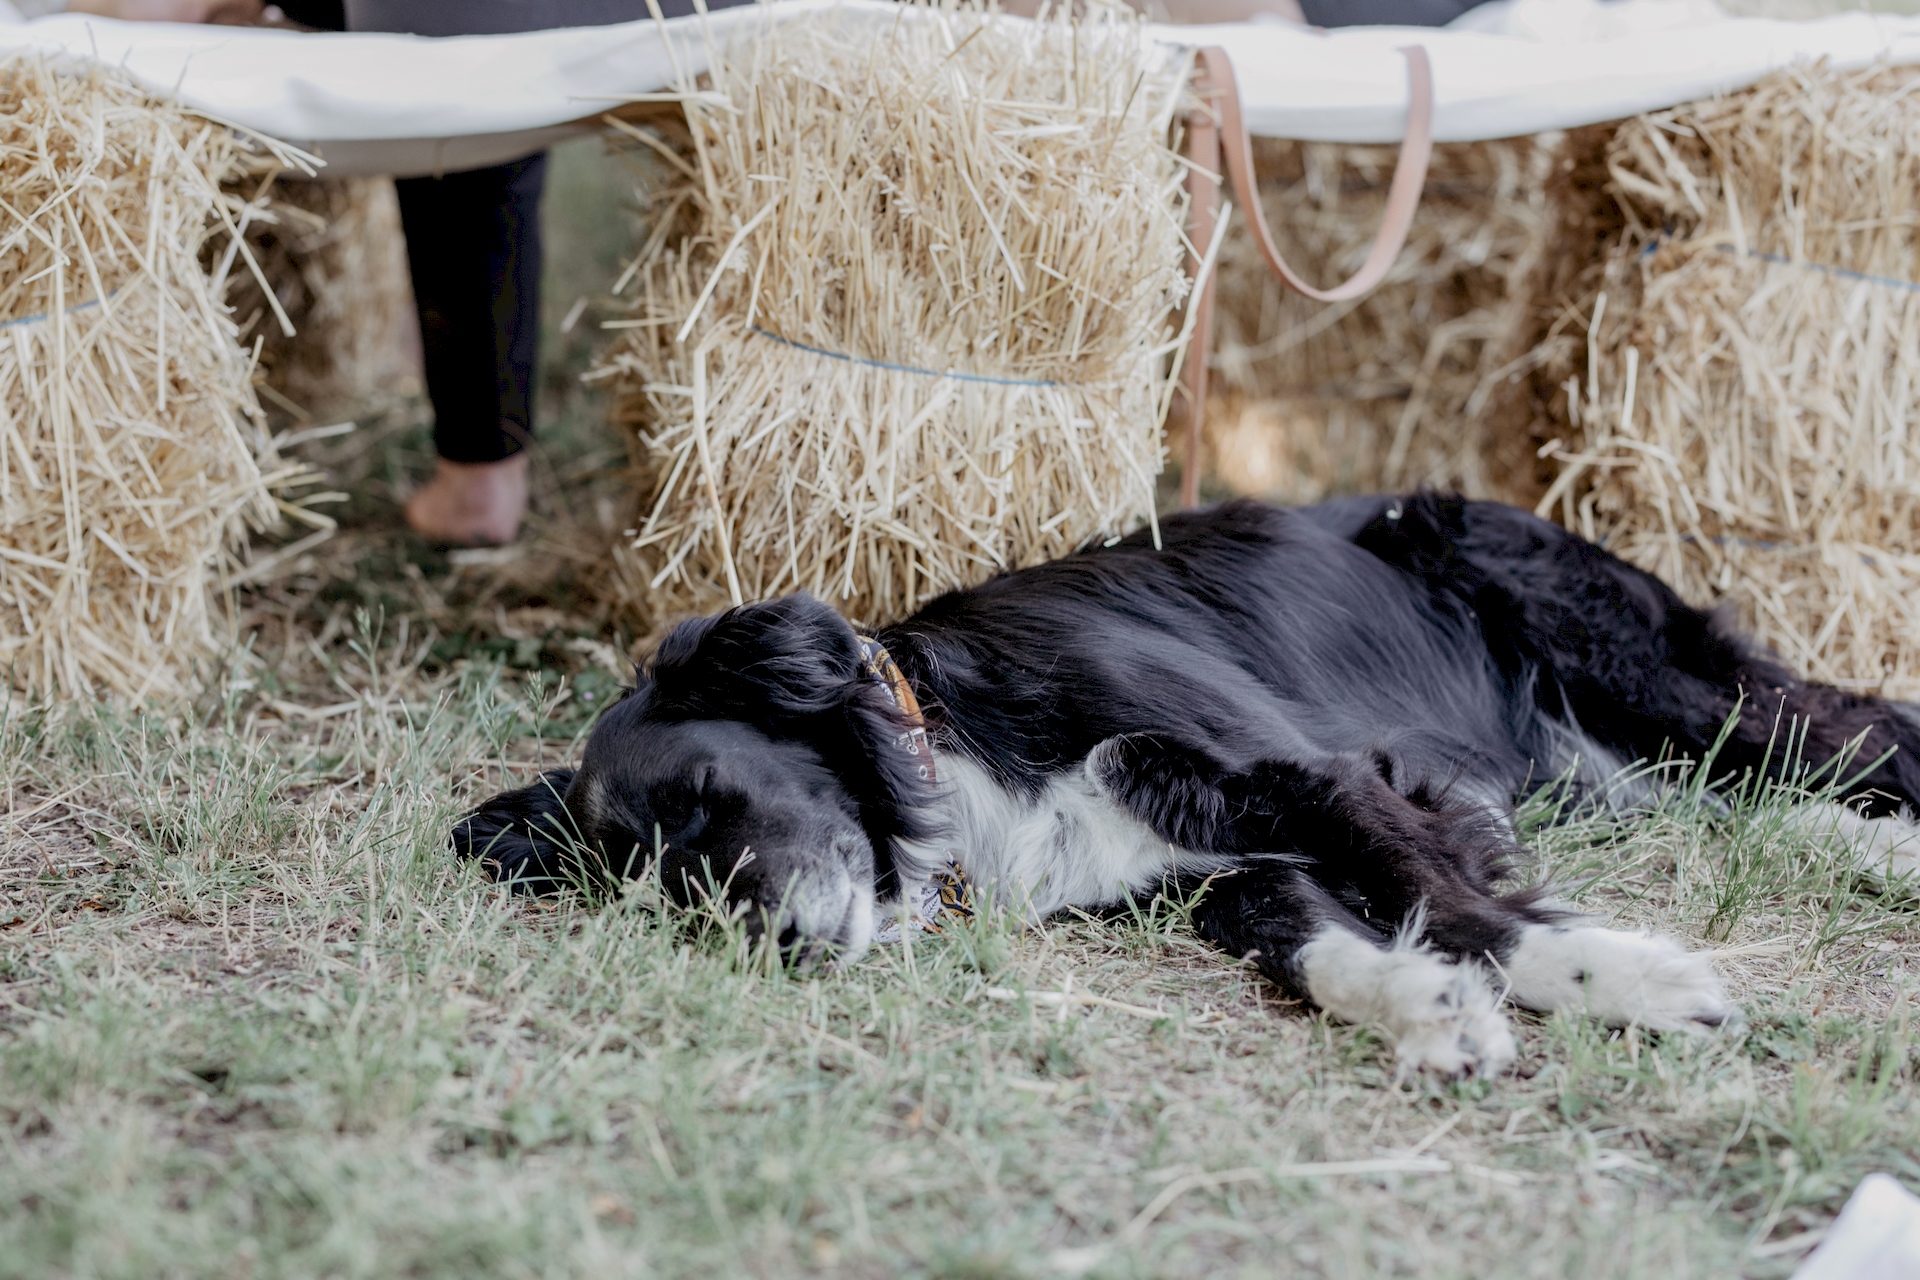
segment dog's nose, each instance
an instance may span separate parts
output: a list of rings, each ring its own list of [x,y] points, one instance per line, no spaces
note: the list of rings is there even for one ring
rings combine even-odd
[[[783,964],[804,969],[829,955],[840,940],[809,934],[790,913],[782,913],[775,930],[771,909],[754,910],[748,917],[749,936],[758,941],[772,929],[776,948]]]
[[[742,919],[749,937],[757,942],[771,933],[779,950],[790,958],[802,943],[821,940],[810,937],[795,914],[782,903],[769,903],[748,899],[749,904]]]
[[[804,965],[833,954],[847,960],[863,955],[874,933],[872,892],[842,882],[828,885],[793,885],[776,902],[750,897],[742,922],[755,942],[770,936],[786,963]]]

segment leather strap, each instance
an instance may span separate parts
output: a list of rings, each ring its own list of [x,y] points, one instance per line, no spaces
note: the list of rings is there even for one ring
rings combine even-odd
[[[1208,393],[1208,378],[1217,269],[1208,273],[1197,298],[1188,304],[1197,307],[1189,335],[1179,386],[1184,398],[1178,405],[1185,425],[1185,445],[1179,504],[1184,510],[1198,506],[1203,417]],[[1187,156],[1191,166],[1187,176],[1189,241],[1194,255],[1192,272],[1199,273],[1218,226],[1221,151],[1219,131],[1212,111],[1195,111],[1188,121]]]
[[[1274,274],[1298,293],[1327,303],[1362,297],[1383,281],[1405,243],[1423,190],[1431,154],[1434,93],[1430,62],[1423,47],[1415,45],[1400,49],[1407,62],[1409,109],[1403,140],[1379,230],[1365,262],[1348,281],[1325,291],[1308,284],[1280,255],[1270,236],[1254,176],[1251,142],[1242,118],[1240,98],[1230,56],[1222,46],[1208,46],[1197,51],[1197,60],[1202,72],[1199,93],[1212,101],[1218,114],[1221,147],[1228,175],[1260,254]]]
[[[1431,154],[1434,95],[1430,63],[1424,47],[1402,47],[1408,65],[1409,109],[1403,140],[1379,231],[1361,268],[1347,281],[1327,291],[1310,285],[1286,263],[1271,239],[1255,179],[1250,136],[1246,130],[1231,59],[1224,47],[1210,46],[1196,50],[1197,94],[1213,108],[1190,118],[1188,133],[1189,238],[1197,269],[1210,247],[1217,223],[1217,172],[1224,167],[1258,250],[1270,269],[1287,287],[1316,300],[1333,303],[1363,296],[1381,283],[1404,246],[1424,187]],[[1201,444],[1211,340],[1214,276],[1210,274],[1193,305],[1199,307],[1181,374],[1186,435],[1180,499],[1183,509],[1198,505]]]

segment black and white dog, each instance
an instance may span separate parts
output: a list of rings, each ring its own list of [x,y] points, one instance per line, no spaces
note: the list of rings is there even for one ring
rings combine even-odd
[[[902,893],[953,862],[1036,921],[1069,906],[1095,910],[1160,890],[1202,891],[1193,920],[1207,938],[1340,1019],[1383,1026],[1406,1069],[1497,1073],[1515,1052],[1494,983],[1528,1009],[1580,1008],[1612,1023],[1695,1030],[1738,1019],[1705,957],[1664,938],[1591,926],[1547,904],[1539,890],[1503,890],[1516,796],[1561,775],[1599,795],[1630,761],[1707,752],[1731,720],[1715,772],[1782,772],[1854,757],[1848,807],[1828,805],[1819,822],[1854,839],[1880,875],[1912,873],[1920,850],[1920,717],[1916,709],[1801,681],[1654,579],[1556,526],[1509,507],[1423,494],[1282,511],[1244,502],[1166,520],[1158,548],[1146,532],[945,595],[877,635],[906,687],[876,675],[874,647],[828,606],[804,595],[747,605],[672,631],[630,695],[603,714],[579,766],[491,800],[460,823],[453,843],[501,878],[539,889],[597,874],[632,875],[657,854],[668,886],[719,885],[786,945],[858,955]]]

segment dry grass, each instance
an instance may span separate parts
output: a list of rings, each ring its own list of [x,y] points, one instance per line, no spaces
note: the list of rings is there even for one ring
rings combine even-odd
[[[220,185],[265,165],[295,163],[286,153],[253,154],[235,132],[158,101],[109,71],[62,68],[26,57],[0,66],[0,324],[0,660],[17,690],[75,696],[108,691],[131,698],[179,696],[191,686],[194,664],[208,661],[233,639],[220,579],[243,566],[246,532],[278,525],[283,509],[322,526],[326,519],[280,500],[302,473],[280,463],[253,398],[250,361],[221,302],[222,275],[251,261],[230,251],[248,208]],[[218,261],[213,277],[201,265],[208,252]]]
[[[1244,229],[1230,231],[1219,264],[1214,366],[1221,395],[1209,412],[1205,452],[1213,478],[1232,491],[1306,503],[1337,493],[1430,485],[1481,497],[1531,501],[1540,483],[1525,421],[1512,422],[1501,387],[1529,370],[1534,321],[1531,285],[1552,238],[1548,182],[1563,139],[1553,137],[1438,146],[1406,248],[1383,286],[1365,299],[1329,306],[1289,293],[1263,268]],[[1255,148],[1263,204],[1284,252],[1325,281],[1349,275],[1370,248],[1390,183],[1396,148],[1261,140]]]
[[[586,501],[591,477],[568,475],[524,552],[446,562],[396,532],[381,478],[418,463],[418,426],[301,445],[355,493],[349,528],[246,597],[250,653],[192,705],[163,716],[96,707],[0,711],[0,1276],[471,1276],[1238,1277],[1784,1277],[1867,1170],[1919,1178],[1920,1120],[1907,1012],[1916,987],[1914,902],[1857,883],[1846,851],[1793,835],[1780,793],[1741,793],[1727,812],[1699,804],[1680,776],[1654,813],[1553,824],[1539,805],[1522,815],[1534,866],[1594,912],[1711,945],[1752,1023],[1743,1039],[1615,1034],[1577,1017],[1517,1017],[1521,1061],[1498,1082],[1392,1085],[1392,1051],[1372,1030],[1331,1025],[1197,941],[1178,903],[1111,920],[1062,919],[1028,932],[1003,919],[878,953],[845,973],[787,974],[710,916],[664,909],[644,883],[619,904],[507,900],[449,860],[443,834],[458,808],[578,753],[580,736],[617,687],[620,655],[544,532]],[[1059,1002],[1059,992],[1088,993],[1166,1017]],[[1331,1175],[1298,1166],[1357,1159],[1385,1172]],[[558,457],[585,442],[556,432]]]
[[[620,421],[636,431],[644,515],[621,564],[642,627],[745,599],[806,588],[866,622],[901,616],[933,594],[1133,528],[1151,517],[1176,340],[1169,323],[1185,294],[1182,171],[1169,143],[1183,65],[1143,39],[1131,14],[1076,23],[996,24],[977,12],[934,7],[894,26],[824,14],[745,36],[717,56],[710,92],[691,96],[680,180],[660,196],[653,237],[628,275],[637,298],[621,339],[595,376],[615,381]]]
[[[1778,75],[1750,91],[1649,116],[1621,127],[1607,148],[1609,216],[1624,221],[1608,260],[1564,315],[1548,379],[1566,381],[1556,405],[1565,422],[1560,475],[1542,507],[1701,602],[1729,601],[1745,623],[1801,672],[1846,688],[1920,697],[1920,321],[1920,158],[1920,81],[1911,70],[1846,73],[1804,68]]]

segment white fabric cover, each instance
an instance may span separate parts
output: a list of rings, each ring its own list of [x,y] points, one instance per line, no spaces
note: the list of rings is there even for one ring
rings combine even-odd
[[[335,172],[429,173],[498,162],[549,144],[618,95],[659,91],[706,66],[708,43],[747,23],[833,6],[868,12],[883,23],[913,18],[885,0],[785,0],[776,6],[718,11],[709,17],[508,35],[436,39],[384,34],[300,34],[280,30],[126,23],[70,15],[0,25],[0,49],[28,47],[97,57],[207,113],[316,150]],[[1151,28],[1170,44],[1223,44],[1234,58],[1250,130],[1263,135],[1350,142],[1397,141],[1405,116],[1405,71],[1398,47],[1416,41],[1430,50],[1437,86],[1436,137],[1474,141],[1610,120],[1743,86],[1796,59],[1826,58],[1843,69],[1876,61],[1920,62],[1920,20],[1853,13],[1808,23],[1726,18],[1707,0],[1500,0],[1447,29],[1353,28],[1321,33],[1276,23]]]

